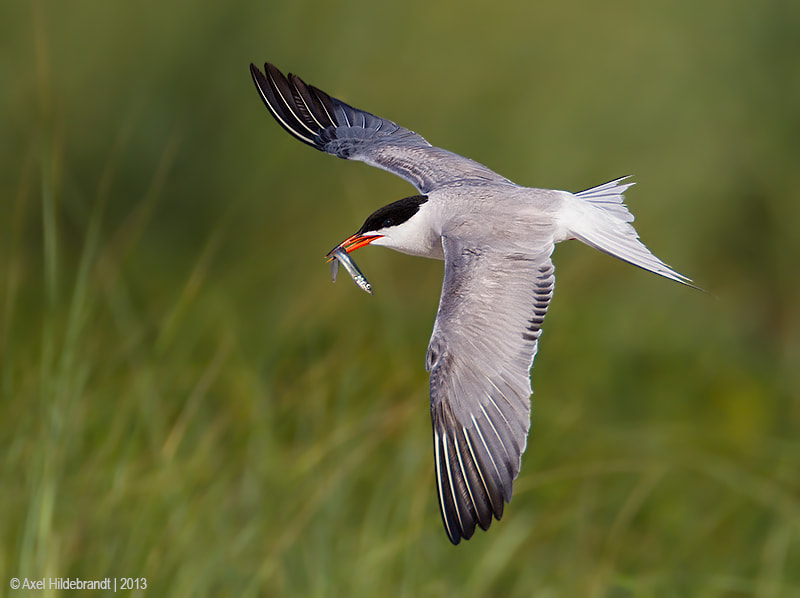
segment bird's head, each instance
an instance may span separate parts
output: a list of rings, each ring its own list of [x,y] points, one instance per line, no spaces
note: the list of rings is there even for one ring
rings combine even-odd
[[[427,235],[427,231],[420,215],[420,207],[428,200],[427,196],[419,195],[402,199],[389,204],[377,210],[369,216],[357,232],[335,247],[327,255],[329,262],[334,252],[339,249],[343,249],[348,253],[370,244],[387,247],[409,253],[416,253],[415,248],[422,245]]]

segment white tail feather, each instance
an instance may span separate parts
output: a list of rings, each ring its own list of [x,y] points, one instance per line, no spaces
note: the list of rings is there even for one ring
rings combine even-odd
[[[565,206],[564,224],[568,232],[568,237],[577,239],[588,245],[624,261],[669,279],[691,286],[691,280],[671,268],[654,255],[650,251],[639,239],[637,232],[631,224],[635,218],[623,202],[623,193],[635,183],[623,183],[629,177],[623,177],[575,194]]]

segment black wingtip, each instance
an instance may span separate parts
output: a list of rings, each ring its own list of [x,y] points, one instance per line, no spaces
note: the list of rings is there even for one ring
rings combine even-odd
[[[253,80],[257,87],[259,87],[259,78],[263,78],[263,74],[261,72],[255,64],[251,62],[250,65],[250,70]]]
[[[302,92],[273,64],[265,62],[263,74],[255,65],[251,63],[251,74],[255,85],[263,102],[277,122],[289,133],[299,140],[317,149],[322,149],[319,144],[318,137],[321,128],[305,106]]]
[[[250,64],[250,70],[253,81],[262,99],[269,108],[265,93],[269,86],[269,84],[264,74],[252,61]]]

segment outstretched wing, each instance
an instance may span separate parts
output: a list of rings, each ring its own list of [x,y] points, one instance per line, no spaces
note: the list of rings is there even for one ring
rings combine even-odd
[[[465,247],[458,242],[444,238],[445,275],[438,313],[427,355],[430,380],[435,466],[441,513],[447,534],[454,544],[473,535],[476,524],[486,531],[494,517],[500,520],[505,502],[511,501],[513,479],[518,475],[530,425],[530,371],[537,349],[541,326],[554,289],[554,268],[550,259],[552,244],[543,244],[538,255],[506,253]]]
[[[439,187],[464,181],[476,184],[483,182],[508,182],[504,178],[481,164],[441,148],[434,147],[419,135],[390,121],[353,107],[304,82],[296,75],[285,76],[272,64],[266,62],[264,74],[252,63],[250,69],[256,86],[264,102],[274,117],[283,128],[299,140],[319,150],[347,159],[358,160],[391,172],[410,182],[423,194]]]

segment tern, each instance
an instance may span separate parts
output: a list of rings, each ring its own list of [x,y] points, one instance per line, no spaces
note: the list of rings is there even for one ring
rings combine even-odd
[[[537,350],[543,321],[553,294],[555,277],[551,255],[557,242],[574,239],[655,274],[693,287],[691,280],[667,266],[641,242],[631,222],[635,219],[623,202],[623,193],[633,185],[626,176],[578,193],[519,186],[476,161],[432,145],[417,133],[350,105],[267,63],[263,73],[251,63],[252,78],[269,112],[288,133],[316,149],[345,159],[361,161],[398,175],[416,187],[418,194],[389,203],[369,216],[359,230],[327,255],[344,255],[366,245],[382,246],[412,255],[444,260],[444,277],[439,306],[427,352],[436,479],[440,511],[447,536],[453,544],[472,537],[477,525],[486,531],[494,518],[500,520],[520,469],[530,425],[530,373]]]

